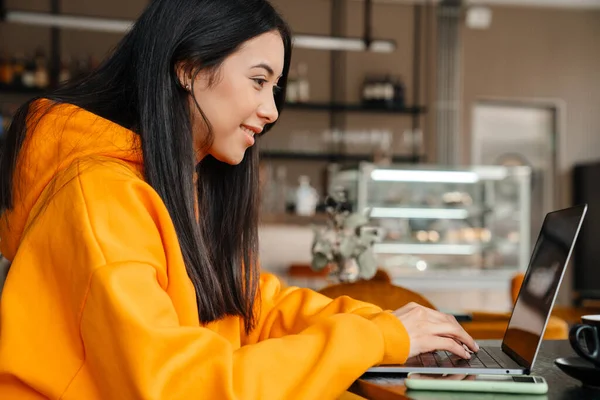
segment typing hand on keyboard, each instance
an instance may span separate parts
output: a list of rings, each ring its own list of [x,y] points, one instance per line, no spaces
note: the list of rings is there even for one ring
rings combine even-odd
[[[440,350],[448,351],[462,358],[467,359],[471,358],[470,352],[464,349],[463,345],[472,352],[477,352],[479,347],[472,338],[460,325],[453,316],[425,307],[415,303],[410,303],[395,311],[394,314],[403,324],[410,338],[410,344],[409,357],[424,353]]]

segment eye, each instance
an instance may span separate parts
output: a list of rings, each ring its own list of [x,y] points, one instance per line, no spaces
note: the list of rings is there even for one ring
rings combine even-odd
[[[266,82],[267,84],[267,80],[262,78],[253,78],[252,80],[261,88],[263,87]]]

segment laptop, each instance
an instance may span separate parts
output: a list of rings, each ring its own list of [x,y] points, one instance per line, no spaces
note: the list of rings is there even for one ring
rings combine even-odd
[[[366,373],[407,373],[412,372],[440,374],[505,374],[516,375],[529,374],[534,364],[561,282],[572,252],[581,226],[587,210],[587,204],[547,213],[537,240],[518,296],[515,303],[501,346],[497,347],[481,346],[479,351],[473,354],[470,360],[463,359],[449,352],[441,351],[426,353],[410,358],[403,365],[380,365],[370,368]]]

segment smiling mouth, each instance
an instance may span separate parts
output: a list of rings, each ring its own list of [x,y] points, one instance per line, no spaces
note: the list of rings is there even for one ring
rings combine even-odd
[[[246,132],[249,136],[254,137],[255,133],[254,131],[242,125],[240,125],[241,129]]]
[[[250,146],[254,145],[255,141],[254,135],[255,137],[255,131],[244,126],[239,126],[246,135],[246,137],[247,145]]]

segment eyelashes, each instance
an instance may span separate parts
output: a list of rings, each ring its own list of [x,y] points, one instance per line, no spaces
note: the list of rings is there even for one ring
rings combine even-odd
[[[256,83],[258,87],[262,89],[267,82],[269,82],[265,79],[261,78],[252,78],[252,80]],[[274,85],[273,89],[273,93],[275,94],[280,93],[282,89],[280,86],[276,85]]]

